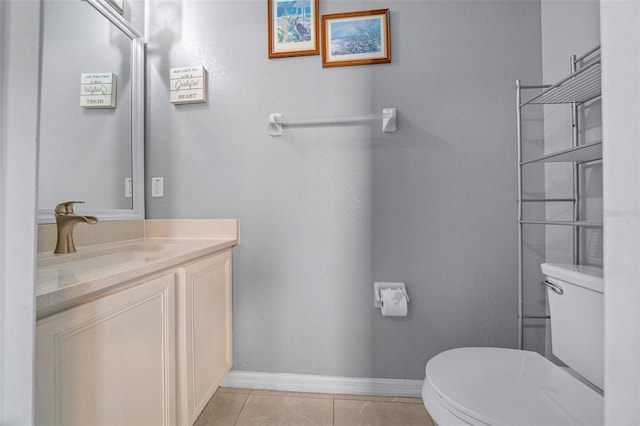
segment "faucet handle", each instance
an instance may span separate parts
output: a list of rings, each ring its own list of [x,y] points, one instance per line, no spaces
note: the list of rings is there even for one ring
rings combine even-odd
[[[73,205],[77,203],[84,203],[84,201],[67,201],[59,204],[55,207],[55,213],[68,215],[70,214],[74,214],[74,212]]]

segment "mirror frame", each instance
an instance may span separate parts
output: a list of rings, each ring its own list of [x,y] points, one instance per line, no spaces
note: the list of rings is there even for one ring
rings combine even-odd
[[[132,209],[83,209],[80,205],[76,210],[79,214],[96,216],[101,221],[128,220],[141,220],[145,219],[144,206],[145,199],[144,192],[144,68],[144,53],[145,49],[143,35],[128,22],[105,0],[82,0],[90,5],[128,36],[131,40],[131,96],[131,153],[133,190],[132,199]],[[50,210],[38,209],[38,223],[42,224],[49,223],[55,223],[55,216],[53,208]],[[69,201],[60,199],[60,202]]]

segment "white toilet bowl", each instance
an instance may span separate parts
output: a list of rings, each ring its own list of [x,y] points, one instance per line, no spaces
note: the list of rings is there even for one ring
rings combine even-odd
[[[535,352],[498,348],[458,348],[438,354],[427,363],[422,393],[424,404],[434,420],[440,425],[601,425],[604,421],[604,397],[592,387],[603,388],[604,344],[603,295],[604,290],[602,269],[594,266],[550,264],[541,264],[541,269],[546,278],[543,283],[547,289],[551,318],[552,350],[555,355],[588,381],[578,378]]]
[[[422,395],[425,406],[438,425],[599,425],[604,423],[603,397],[587,385],[535,352],[498,348],[460,348],[441,353],[430,360],[426,367],[426,376],[422,391]]]

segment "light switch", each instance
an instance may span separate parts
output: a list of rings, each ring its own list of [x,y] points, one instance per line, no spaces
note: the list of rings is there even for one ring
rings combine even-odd
[[[163,197],[164,195],[163,182],[163,177],[152,177],[151,184],[152,188],[151,189],[151,193],[152,197]]]

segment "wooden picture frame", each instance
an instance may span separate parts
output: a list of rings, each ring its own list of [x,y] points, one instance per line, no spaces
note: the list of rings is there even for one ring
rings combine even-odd
[[[380,9],[365,11],[322,15],[322,59],[323,67],[335,67],[387,63],[391,62],[390,43],[389,9]]]
[[[268,52],[269,58],[291,57],[313,55],[319,55],[319,0],[268,0]]]

